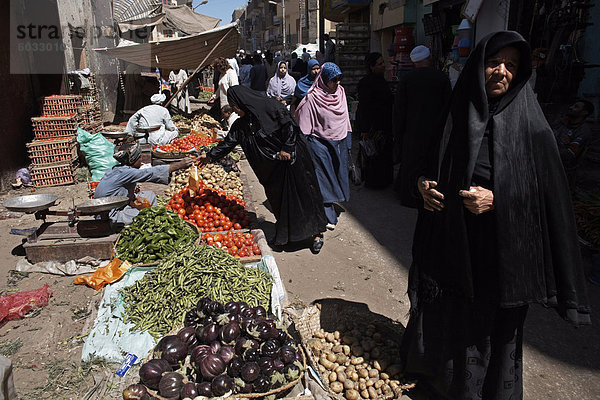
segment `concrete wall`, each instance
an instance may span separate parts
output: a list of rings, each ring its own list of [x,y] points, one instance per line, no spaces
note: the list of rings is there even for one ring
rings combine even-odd
[[[493,32],[507,29],[509,10],[509,0],[498,0],[494,1],[484,1],[477,16],[475,27],[475,43],[473,43],[473,47],[480,39]]]

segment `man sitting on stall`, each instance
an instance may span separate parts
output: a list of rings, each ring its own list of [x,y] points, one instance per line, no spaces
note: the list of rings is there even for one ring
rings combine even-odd
[[[140,169],[142,164],[140,143],[128,143],[116,147],[113,157],[121,164],[107,171],[96,187],[94,197],[99,198],[111,196],[127,196],[130,200],[130,204],[121,208],[110,210],[109,217],[117,229],[132,223],[134,217],[138,215],[140,209],[146,206],[153,206],[157,204],[155,192],[149,191],[141,191],[136,194],[136,184],[140,182],[152,182],[166,184],[168,183],[171,172],[189,167],[193,164],[193,159],[187,158],[169,165],[160,165],[148,168]]]
[[[162,105],[166,98],[165,94],[154,94],[151,98],[152,104],[144,107],[137,111],[129,120],[125,131],[134,137],[145,136],[139,141],[142,143],[148,143],[152,145],[164,145],[172,142],[178,135],[178,131],[171,118],[169,111]]]

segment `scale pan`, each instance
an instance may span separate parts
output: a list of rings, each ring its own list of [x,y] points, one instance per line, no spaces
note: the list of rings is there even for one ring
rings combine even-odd
[[[74,207],[81,213],[98,213],[112,210],[112,209],[121,207],[129,203],[129,198],[125,196],[110,196],[96,199],[92,199],[80,204]]]
[[[58,196],[54,194],[37,194],[33,195],[28,195],[7,199],[2,203],[5,208],[11,211],[20,212],[33,213],[38,211],[47,209],[55,204],[58,199]]]

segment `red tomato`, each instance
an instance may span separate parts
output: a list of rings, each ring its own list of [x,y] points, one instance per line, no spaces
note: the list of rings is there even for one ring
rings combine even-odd
[[[240,229],[243,227],[238,223],[234,223],[236,224],[233,224],[234,229]]]

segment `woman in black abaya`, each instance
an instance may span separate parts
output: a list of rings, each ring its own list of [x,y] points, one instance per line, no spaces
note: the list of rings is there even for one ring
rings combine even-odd
[[[249,163],[263,187],[277,221],[275,238],[272,242],[276,245],[283,245],[313,237],[312,250],[317,254],[323,245],[322,234],[325,230],[326,220],[323,203],[312,160],[306,139],[284,105],[249,88],[239,85],[230,88],[227,93],[228,103],[240,117],[233,124],[225,140],[205,154],[200,156],[201,164],[221,158],[226,155],[239,143],[242,147]]]
[[[522,372],[522,344],[524,320],[530,303],[540,303],[555,307],[562,316],[573,324],[590,324],[589,309],[568,186],[553,136],[528,82],[531,72],[530,48],[517,32],[497,32],[483,38],[471,55],[455,87],[445,130],[441,139],[439,162],[419,178],[418,185],[426,209],[415,236],[415,259],[410,271],[408,292],[411,300],[411,315],[401,345],[406,376],[418,376],[420,384],[430,390],[434,399],[473,399],[498,400],[521,399],[523,395]]]

